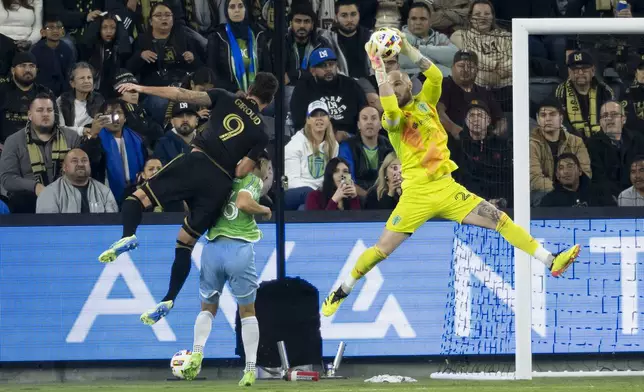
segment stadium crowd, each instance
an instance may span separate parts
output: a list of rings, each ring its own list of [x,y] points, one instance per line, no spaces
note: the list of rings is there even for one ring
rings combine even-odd
[[[275,45],[285,45],[286,60],[284,76],[287,114],[285,129],[274,129],[274,104],[262,112],[273,147],[277,131],[285,134],[286,209],[293,210],[393,209],[402,193],[400,163],[381,125],[381,109],[376,82],[363,47],[374,28],[396,27],[445,75],[437,114],[448,134],[451,153],[459,168],[453,175],[464,186],[500,207],[512,207],[512,18],[605,17],[627,18],[644,16],[644,0],[628,0],[626,6],[611,0],[288,0],[288,30],[282,39],[274,40],[274,0],[1,0],[0,23],[0,213],[69,213],[118,212],[120,203],[142,183],[180,153],[190,151],[190,143],[209,118],[209,109],[130,92],[116,93],[119,85],[132,82],[152,86],[177,86],[196,91],[221,88],[243,97],[258,71],[276,72]],[[644,206],[644,131],[639,127],[644,125],[644,46],[638,37],[606,36],[530,36],[530,68],[531,84],[530,183],[533,206]],[[411,60],[402,55],[385,63],[388,70],[399,69],[411,75],[416,94],[425,79]],[[183,211],[184,205],[166,206],[167,211]],[[275,183],[271,172],[264,181],[267,188]],[[262,202],[271,206],[271,192]]]

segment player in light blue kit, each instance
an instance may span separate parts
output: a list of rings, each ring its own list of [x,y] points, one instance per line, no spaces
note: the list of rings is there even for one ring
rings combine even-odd
[[[259,163],[254,171],[243,178],[234,180],[231,195],[215,226],[209,229],[205,236],[208,241],[202,252],[199,290],[202,310],[196,318],[194,330],[193,352],[189,363],[184,372],[184,377],[188,380],[194,379],[200,371],[203,355],[203,348],[211,331],[212,323],[217,311],[219,298],[227,281],[232,294],[236,299],[239,307],[246,364],[243,378],[239,381],[239,386],[251,386],[255,381],[255,365],[259,340],[259,329],[254,306],[258,285],[255,264],[255,254],[253,244],[263,237],[255,221],[254,215],[261,215],[270,220],[271,214],[270,208],[259,205],[259,198],[267,191],[272,180],[272,171],[270,162],[266,156],[260,158]],[[267,186],[264,188],[262,179],[267,180]]]

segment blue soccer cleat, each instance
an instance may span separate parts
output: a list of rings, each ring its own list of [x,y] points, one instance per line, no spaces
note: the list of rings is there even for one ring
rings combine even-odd
[[[134,249],[138,247],[138,241],[135,234],[131,236],[122,238],[111,245],[109,249],[105,251],[99,256],[98,260],[103,263],[109,263],[115,261],[121,254],[129,251]]]
[[[165,317],[169,313],[173,306],[173,300],[158,303],[155,308],[149,310],[141,315],[140,319],[144,324],[149,325],[153,325],[161,319]]]

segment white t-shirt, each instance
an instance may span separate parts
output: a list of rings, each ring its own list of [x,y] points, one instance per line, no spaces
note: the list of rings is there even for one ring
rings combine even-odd
[[[618,206],[623,207],[644,207],[644,197],[637,190],[636,191],[632,185],[631,187],[621,192],[618,197]]]
[[[74,100],[74,115],[75,115],[73,124],[66,124],[61,112],[60,107],[61,99],[60,97],[56,100],[59,108],[59,113],[61,113],[60,120],[60,125],[76,132],[79,136],[83,136],[84,126],[92,123],[93,119],[87,112],[87,101],[81,101],[77,99]]]
[[[38,42],[41,38],[40,30],[42,25],[43,0],[34,0],[32,4],[34,9],[28,9],[21,6],[13,10],[6,10],[0,3],[0,33],[14,40],[27,40],[34,44]]]

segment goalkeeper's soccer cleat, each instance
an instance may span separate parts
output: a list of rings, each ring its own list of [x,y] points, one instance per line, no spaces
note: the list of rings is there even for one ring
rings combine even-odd
[[[183,375],[186,380],[194,380],[200,372],[203,358],[203,353],[192,353],[189,362],[183,371]]]
[[[122,238],[111,245],[109,249],[105,251],[99,256],[98,260],[103,263],[109,263],[115,261],[119,255],[126,252],[134,249],[138,247],[138,241],[136,235],[131,236]]]
[[[338,309],[341,304],[346,298],[348,295],[343,291],[341,287],[334,291],[327,297],[323,303],[322,308],[322,314],[327,317],[333,315]]]
[[[580,251],[580,246],[581,245],[577,244],[565,251],[556,254],[551,267],[551,272],[552,276],[556,277],[560,277],[575,260],[578,256]]]
[[[160,319],[164,317],[169,313],[173,306],[173,300],[158,303],[155,308],[149,310],[141,315],[140,319],[144,324],[148,325],[152,325],[159,321]]]
[[[256,377],[254,371],[245,371],[244,375],[240,381],[239,381],[238,385],[242,387],[247,387],[252,386],[255,382]]]

